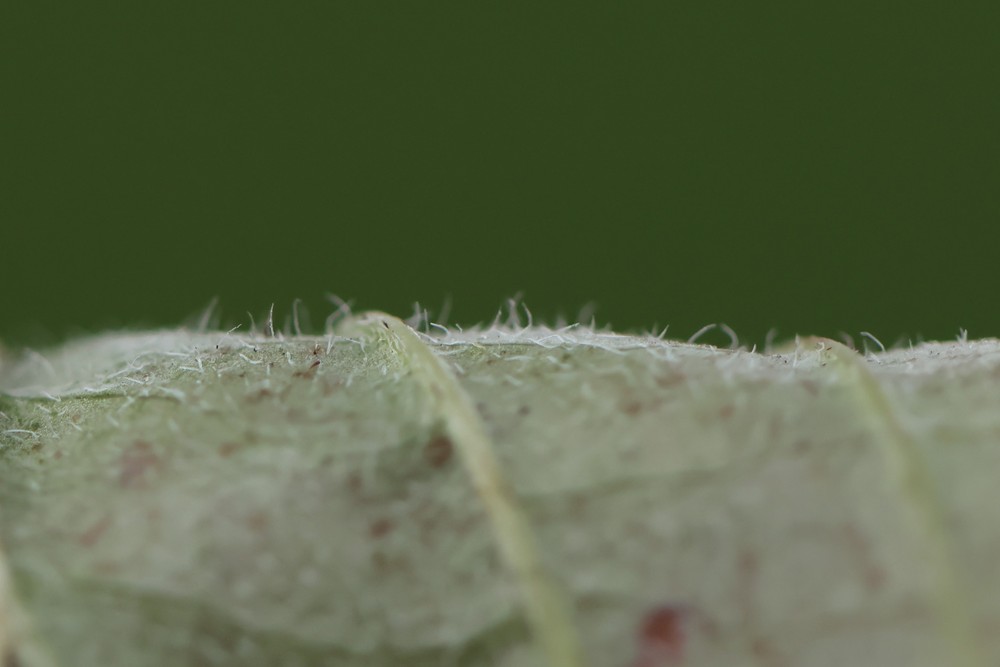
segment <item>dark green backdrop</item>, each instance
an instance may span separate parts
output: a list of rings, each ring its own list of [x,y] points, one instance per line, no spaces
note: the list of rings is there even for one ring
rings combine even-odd
[[[148,3],[32,3],[0,9],[0,245],[0,338],[33,345],[108,326],[155,326],[180,322],[219,295],[224,321],[235,323],[275,302],[280,315],[300,296],[322,321],[325,291],[356,299],[356,306],[409,314],[416,299],[435,311],[450,294],[454,321],[489,319],[503,299],[521,291],[537,315],[573,314],[591,300],[599,320],[626,329],[670,323],[673,336],[686,337],[706,322],[725,322],[753,341],[775,326],[782,335],[868,330],[890,342],[901,336],[951,338],[964,326],[975,337],[1000,334],[995,302],[1000,156],[1000,70],[997,11],[974,10],[968,3],[833,3],[667,2],[655,4],[347,3]]]

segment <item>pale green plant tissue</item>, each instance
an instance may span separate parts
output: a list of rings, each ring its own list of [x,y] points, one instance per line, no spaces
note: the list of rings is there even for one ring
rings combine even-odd
[[[994,518],[1000,466],[1000,341],[960,341],[861,355],[827,339],[803,339],[777,352],[734,350],[574,328],[498,327],[419,333],[393,317],[376,313],[349,318],[325,337],[183,332],[108,334],[4,361],[0,376],[0,667],[387,666],[521,667],[834,666],[983,667],[1000,663],[1000,528]]]

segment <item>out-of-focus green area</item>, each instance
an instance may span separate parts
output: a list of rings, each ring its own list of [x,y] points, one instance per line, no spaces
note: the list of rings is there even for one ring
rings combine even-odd
[[[218,295],[224,325],[260,317],[272,301],[281,320],[301,296],[318,326],[328,311],[327,290],[367,307],[407,315],[418,300],[434,314],[450,295],[452,322],[489,320],[505,298],[521,292],[537,317],[550,318],[595,302],[597,319],[621,329],[671,325],[669,335],[685,338],[706,323],[724,322],[753,341],[775,326],[780,335],[870,331],[889,343],[900,337],[951,338],[964,326],[975,337],[1000,334],[1000,315],[989,296],[996,281],[1000,171],[1000,64],[997,43],[998,8],[974,12],[964,3],[789,4],[786,8],[741,2],[578,5],[300,3],[251,8],[240,3],[98,3],[6,5],[0,12],[0,339],[34,345],[105,327],[167,325],[185,320]]]

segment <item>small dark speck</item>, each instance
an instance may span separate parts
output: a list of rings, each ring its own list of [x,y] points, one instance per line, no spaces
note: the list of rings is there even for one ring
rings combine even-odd
[[[387,322],[383,320],[382,323],[385,328],[388,329],[390,328]]]
[[[624,403],[621,407],[622,412],[631,416],[638,415],[642,410],[643,406],[639,401],[635,400],[631,400]]]
[[[320,366],[321,362],[319,359],[315,359],[306,370],[294,372],[292,376],[299,377],[305,377],[310,378],[314,376],[316,372],[316,369]]]
[[[438,435],[430,440],[426,445],[424,449],[425,458],[434,468],[439,468],[445,465],[451,458],[454,446],[450,438],[445,435]]]
[[[246,518],[247,525],[254,531],[259,532],[266,530],[270,522],[268,517],[263,511],[256,511],[249,514]]]
[[[363,485],[361,476],[356,472],[351,472],[347,478],[347,486],[350,491],[355,494],[360,493]]]
[[[240,447],[239,443],[228,441],[222,443],[218,448],[218,452],[219,456],[224,457],[228,457],[235,453]]]
[[[390,519],[384,518],[375,520],[370,526],[369,531],[370,537],[377,539],[385,536],[393,529],[393,523]]]
[[[681,664],[684,657],[686,640],[685,620],[686,610],[673,606],[665,605],[648,612],[641,622],[638,633],[639,652],[632,664],[635,667],[656,667]]]
[[[136,440],[124,450],[119,458],[119,485],[124,488],[140,488],[146,485],[148,474],[161,466],[161,461],[152,444],[143,440]]]
[[[530,413],[530,407],[526,405],[521,405],[518,410],[518,414],[522,416],[526,415]]]

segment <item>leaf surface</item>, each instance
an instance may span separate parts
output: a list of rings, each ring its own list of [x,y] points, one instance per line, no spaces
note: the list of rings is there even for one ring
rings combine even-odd
[[[184,332],[109,335],[80,341],[0,368],[0,651],[5,667],[258,665],[588,667],[923,665],[983,666],[1000,662],[1000,534],[991,517],[1000,457],[1000,342],[933,343],[864,357],[826,339],[805,339],[781,352],[763,354],[571,328],[486,329],[427,336],[377,312],[350,320],[328,337],[269,338]]]

